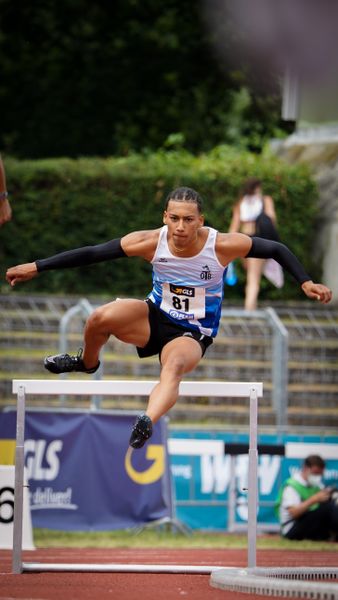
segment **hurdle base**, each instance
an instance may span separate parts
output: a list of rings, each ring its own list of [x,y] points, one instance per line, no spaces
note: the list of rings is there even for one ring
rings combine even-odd
[[[326,580],[331,579],[336,579],[338,574],[338,568],[320,567],[300,567],[290,568],[286,567],[276,568],[272,567],[260,568],[238,568],[218,569],[210,574],[210,586],[212,587],[227,591],[268,596],[274,596],[292,598],[310,598],[314,600],[327,599],[338,599],[338,584]],[[326,583],[318,582],[316,579],[324,579]]]
[[[21,572],[106,572],[137,573],[190,574],[188,573],[203,574],[210,574],[217,570],[224,570],[231,567],[217,566],[193,565],[165,565],[143,564],[110,564],[66,563],[43,563],[23,562]]]

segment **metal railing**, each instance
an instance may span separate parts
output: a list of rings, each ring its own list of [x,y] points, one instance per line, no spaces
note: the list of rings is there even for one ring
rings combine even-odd
[[[272,307],[262,310],[251,312],[239,309],[226,309],[222,311],[222,317],[220,329],[223,334],[229,334],[229,325],[228,320],[231,319],[232,323],[232,328],[236,323],[236,329],[240,328],[245,336],[250,336],[250,321],[255,320],[259,327],[264,330],[264,334],[270,336],[272,340],[272,352],[271,371],[272,393],[272,402],[276,417],[276,425],[278,430],[287,424],[287,393],[288,371],[288,332]],[[79,316],[86,317],[94,310],[94,306],[90,304],[88,300],[82,299],[74,306],[70,308],[63,316],[60,322],[59,333],[60,337],[59,342],[59,349],[61,354],[67,352],[67,338],[70,327],[74,318]],[[103,370],[103,361],[101,357],[101,364],[100,368],[94,375],[94,379],[101,379]],[[99,408],[100,401],[97,397],[95,404]],[[62,374],[61,377],[65,378],[67,374]]]
[[[222,312],[222,318],[220,326],[220,332],[229,333],[229,324],[227,329],[224,322],[231,318],[231,324],[230,333],[234,334],[234,325],[241,329],[241,333],[250,337],[250,323],[255,322],[261,330],[264,337],[271,338],[271,367],[272,403],[276,416],[276,425],[278,430],[287,424],[287,417],[288,395],[287,385],[288,381],[288,332],[274,309],[269,307],[262,310],[248,311],[241,309],[224,309]]]
[[[280,431],[289,426],[334,426],[338,385],[338,309],[334,307],[324,307],[306,302],[301,305],[266,308],[251,312],[236,308],[225,308],[222,312],[219,333],[215,341],[192,375],[192,378],[239,380],[249,381],[258,378],[265,382],[264,403],[261,409],[261,424],[275,424]],[[81,345],[84,322],[94,307],[103,303],[104,299],[80,299],[76,297],[41,296],[25,296],[13,293],[0,296],[0,349],[3,359],[0,365],[0,394],[3,398],[8,397],[9,382],[5,378],[11,376],[42,377],[41,358],[47,353],[56,353],[59,345],[59,352],[74,351],[74,344]],[[105,348],[104,365],[106,377],[127,376],[133,379],[158,376],[158,360],[138,361],[134,347],[111,338]],[[191,418],[199,420],[205,416],[218,413],[217,401],[210,400],[210,412],[196,403],[192,405]],[[245,410],[234,403],[226,407],[230,422],[244,424]],[[102,371],[95,374],[96,378],[102,377]],[[99,399],[95,399],[95,404],[99,407]],[[232,421],[234,414],[238,421]]]

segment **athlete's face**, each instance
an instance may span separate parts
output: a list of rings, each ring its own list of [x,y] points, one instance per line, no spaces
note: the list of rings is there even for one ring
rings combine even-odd
[[[203,214],[201,215],[196,204],[189,202],[179,202],[172,200],[170,200],[166,211],[164,211],[163,222],[168,226],[168,237],[173,240],[174,245],[179,248],[183,248],[196,241],[198,229],[203,226],[204,222]]]

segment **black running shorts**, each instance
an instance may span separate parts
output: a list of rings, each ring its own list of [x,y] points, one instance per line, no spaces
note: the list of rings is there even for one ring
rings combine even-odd
[[[186,328],[175,323],[168,318],[165,313],[158,308],[150,299],[146,300],[149,310],[150,337],[148,342],[144,348],[137,347],[137,351],[140,358],[143,358],[157,354],[161,355],[161,351],[166,344],[177,337],[186,336],[192,337],[194,339],[200,344],[203,356],[206,350],[213,342],[213,338],[200,333],[200,332]]]

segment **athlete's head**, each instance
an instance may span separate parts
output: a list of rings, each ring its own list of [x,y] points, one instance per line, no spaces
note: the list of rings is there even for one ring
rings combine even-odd
[[[202,213],[202,199],[200,195],[194,189],[187,187],[179,187],[169,193],[166,199],[165,206],[165,211],[169,210],[168,209],[168,205],[171,200],[175,202],[179,202],[190,203],[195,204],[200,214]]]
[[[195,243],[198,235],[198,230],[204,225],[204,218],[201,209],[201,199],[198,193],[193,189],[186,187],[182,187],[174,190],[168,195],[163,216],[163,222],[168,228],[168,238],[173,241],[175,250],[182,251],[188,246]]]

